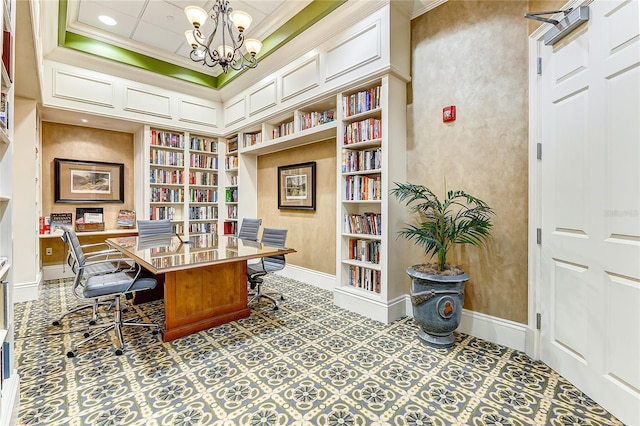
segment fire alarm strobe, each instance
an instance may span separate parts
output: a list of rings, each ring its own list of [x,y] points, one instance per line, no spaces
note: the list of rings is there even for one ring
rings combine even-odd
[[[448,106],[443,108],[443,122],[447,122],[454,121],[456,118],[456,107],[454,106]]]

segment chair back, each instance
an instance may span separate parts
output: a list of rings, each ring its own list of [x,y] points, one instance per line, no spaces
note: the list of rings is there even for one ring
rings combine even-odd
[[[263,245],[280,248],[285,248],[285,246],[287,235],[287,229],[264,227],[261,241]],[[263,259],[265,270],[269,272],[285,269],[286,263],[285,255],[278,255],[274,256],[270,256]]]
[[[86,261],[79,239],[76,233],[71,227],[64,225],[62,227],[63,231],[63,235],[62,239],[68,244],[69,248],[69,253],[67,257],[67,262],[71,267],[73,272],[77,274],[78,267],[83,267]]]
[[[155,235],[162,235],[173,234],[173,228],[169,219],[164,219],[160,220],[137,220],[138,236]]]
[[[247,240],[257,241],[258,237],[259,230],[263,219],[247,218],[243,218],[242,223],[240,229],[238,233],[238,238],[242,239]]]

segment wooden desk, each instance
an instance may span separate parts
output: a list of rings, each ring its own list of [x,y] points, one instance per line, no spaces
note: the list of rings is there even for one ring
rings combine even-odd
[[[165,325],[163,332],[163,341],[168,341],[221,324],[249,316],[247,285],[247,260],[264,257],[295,252],[293,249],[268,247],[256,242],[246,241],[231,237],[208,234],[190,237],[189,244],[182,243],[178,237],[124,237],[107,239],[108,244],[136,261],[155,275],[164,274],[164,291]]]

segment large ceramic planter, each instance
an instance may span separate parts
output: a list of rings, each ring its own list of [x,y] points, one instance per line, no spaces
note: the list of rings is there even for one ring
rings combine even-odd
[[[460,323],[464,300],[464,285],[469,278],[467,274],[451,276],[443,276],[424,273],[414,269],[420,265],[415,265],[408,268],[406,272],[411,278],[411,299],[414,319],[419,326],[418,336],[427,344],[437,347],[451,347],[455,341],[453,333]]]

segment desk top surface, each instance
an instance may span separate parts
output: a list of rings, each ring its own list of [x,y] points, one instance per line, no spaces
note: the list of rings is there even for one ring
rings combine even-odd
[[[206,266],[219,263],[240,261],[295,252],[294,249],[270,247],[254,241],[244,240],[234,237],[206,234],[191,237],[183,242],[181,237],[175,236],[150,236],[142,237],[134,236],[110,238],[105,241],[126,256],[135,260],[151,272],[155,274]]]

